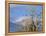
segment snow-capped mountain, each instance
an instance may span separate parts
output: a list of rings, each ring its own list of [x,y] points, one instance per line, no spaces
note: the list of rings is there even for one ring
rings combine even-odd
[[[15,21],[15,23],[20,24],[24,26],[27,24],[31,24],[32,22],[32,17],[30,16],[24,16],[22,17],[21,17]]]

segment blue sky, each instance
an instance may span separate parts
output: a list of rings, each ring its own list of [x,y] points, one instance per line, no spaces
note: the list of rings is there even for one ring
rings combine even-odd
[[[31,16],[33,11],[34,15],[37,15],[39,19],[42,15],[42,6],[38,5],[37,6],[33,5],[27,5],[15,4],[10,4],[10,22],[14,22],[16,18],[17,19],[18,19],[23,16]]]

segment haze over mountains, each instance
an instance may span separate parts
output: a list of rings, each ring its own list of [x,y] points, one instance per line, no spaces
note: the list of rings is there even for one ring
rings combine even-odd
[[[15,23],[12,23],[10,24],[11,25],[11,29],[10,30],[15,32],[24,31],[24,27],[29,25],[32,24],[32,19],[34,23],[37,23],[37,22],[34,22],[35,21],[37,20],[38,21],[39,22],[38,27],[41,29],[38,29],[39,32],[42,29],[42,27],[40,27],[41,25],[42,24],[40,20],[38,21],[38,18],[35,17],[34,20],[32,18],[31,16],[24,16],[24,17],[20,17],[19,19],[15,20]],[[29,22],[27,23],[27,22]],[[15,25],[13,26],[13,25]],[[40,22],[39,21],[40,21]],[[36,25],[36,24],[35,24]]]

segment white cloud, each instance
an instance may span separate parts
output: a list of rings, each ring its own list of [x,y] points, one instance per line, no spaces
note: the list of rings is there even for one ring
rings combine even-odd
[[[30,16],[25,16],[21,17],[14,22],[19,22],[23,20],[24,19],[28,19],[32,17]]]

